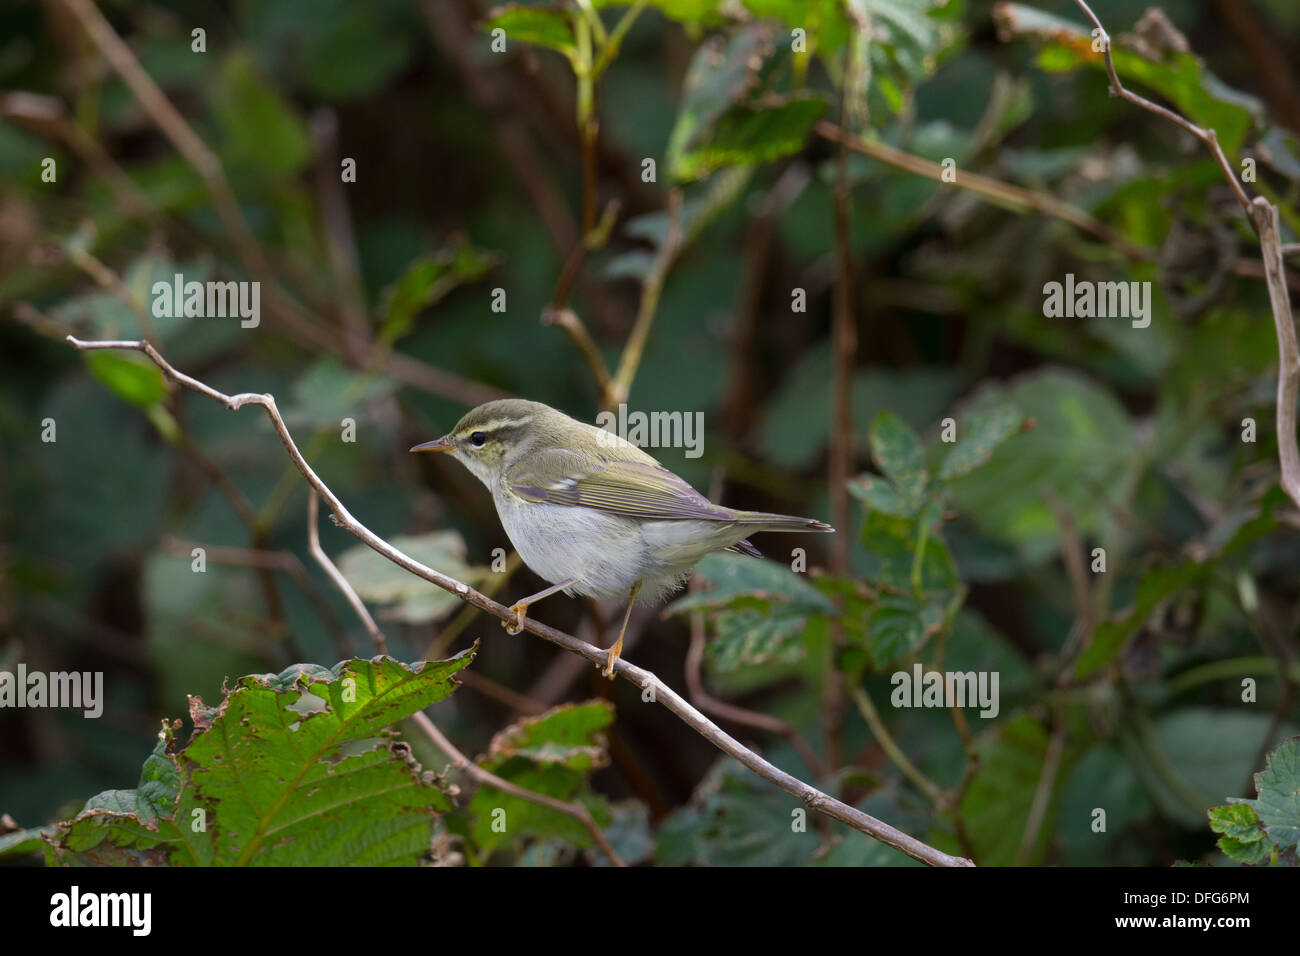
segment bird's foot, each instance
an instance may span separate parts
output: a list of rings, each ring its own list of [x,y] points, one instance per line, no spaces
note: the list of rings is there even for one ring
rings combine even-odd
[[[523,630],[528,605],[524,604],[515,604],[509,609],[515,613],[516,619],[513,623],[508,621],[501,621],[508,634],[517,635]]]

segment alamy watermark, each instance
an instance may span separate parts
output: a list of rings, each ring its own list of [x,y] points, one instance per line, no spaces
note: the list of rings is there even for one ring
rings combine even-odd
[[[153,316],[159,318],[202,317],[239,317],[242,328],[256,328],[260,322],[260,281],[184,281],[183,274],[177,273],[171,282],[164,280],[156,281],[151,287]]]
[[[611,436],[616,436],[638,447],[673,448],[685,448],[685,458],[701,458],[704,433],[704,412],[647,412],[639,411],[629,412],[625,403],[620,403],[617,412],[603,411],[597,415],[596,424],[604,432],[596,438],[602,446],[618,444]]]
[[[924,670],[919,662],[914,664],[912,672],[902,671],[895,672],[890,679],[894,689],[889,700],[894,708],[927,708],[980,707],[979,716],[988,719],[996,718],[1000,711],[999,694],[999,673],[995,671],[944,672]]]
[[[1043,286],[1044,301],[1043,314],[1049,318],[1129,318],[1133,328],[1145,328],[1150,325],[1152,297],[1150,281],[1135,281],[1095,282],[1087,280],[1076,281],[1073,273],[1067,273],[1064,283],[1052,281]]]
[[[60,708],[81,709],[85,718],[95,719],[101,717],[103,706],[103,672],[57,672],[29,671],[24,663],[18,663],[16,672],[0,670],[0,709],[15,708]]]

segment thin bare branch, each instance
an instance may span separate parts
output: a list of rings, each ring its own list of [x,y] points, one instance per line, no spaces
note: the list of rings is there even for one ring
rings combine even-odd
[[[309,550],[313,557],[343,594],[345,598],[361,620],[380,655],[387,654],[386,641],[377,624],[362,600],[333,561],[321,547],[318,530],[318,517],[319,495],[314,489],[309,493],[307,529]]]
[[[1291,499],[1300,507],[1300,447],[1297,443],[1295,402],[1300,391],[1300,353],[1289,296],[1277,207],[1263,197],[1250,198],[1219,144],[1214,130],[1201,128],[1177,113],[1126,90],[1119,79],[1113,61],[1109,36],[1085,0],[1075,1],[1094,25],[1100,36],[1112,93],[1176,124],[1203,142],[1214,156],[1260,239],[1264,271],[1278,340],[1279,364],[1276,417],[1282,487]]]
[[[723,752],[816,811],[840,821],[920,861],[937,866],[971,866],[971,861],[944,853],[831,796],[781,770],[725,733],[657,676],[621,658],[613,663],[617,675],[632,683]],[[79,349],[131,349],[145,353],[169,378],[235,411],[249,404],[263,407],[287,454],[309,484],[329,506],[336,524],[394,563],[506,622],[517,619],[513,611],[467,585],[420,563],[384,540],[358,521],[303,457],[285,424],[272,395],[253,393],[226,394],[172,367],[150,342],[140,340],[84,341],[68,335],[67,342]],[[524,626],[530,632],[603,668],[608,658],[608,652],[527,617]]]
[[[715,698],[705,688],[700,671],[706,645],[703,612],[696,611],[690,614],[690,643],[685,663],[685,675],[689,697],[693,704],[702,710],[734,722],[780,736],[787,740],[816,777],[825,778],[826,768],[813,749],[803,738],[795,727],[786,721]]]
[[[596,823],[585,806],[577,802],[570,803],[525,788],[504,779],[477,765],[453,745],[424,712],[420,711],[411,718],[426,736],[451,759],[452,766],[481,785],[495,788],[527,801],[570,816],[582,825],[614,866],[621,867],[626,865],[614,849]]]
[[[1147,99],[1126,89],[1120,80],[1114,64],[1109,35],[1085,0],[1076,0],[1077,4],[1094,25],[1099,34],[1106,70],[1109,77],[1111,95],[1120,97],[1170,121],[1203,142],[1210,150],[1228,180],[1243,211],[1250,215],[1250,200],[1221,147],[1214,130],[1202,128],[1176,112]]]
[[[681,217],[682,193],[678,188],[669,191],[666,233],[653,266],[645,278],[637,317],[621,357],[617,372],[610,386],[606,391],[604,405],[611,409],[626,401],[642,357],[649,333],[657,311],[660,296],[667,273],[677,254],[682,238]]]
[[[1082,210],[1048,194],[1037,192],[976,173],[962,170],[950,184],[984,197],[997,204],[1036,212],[1068,223],[1114,247],[1128,258],[1144,261],[1155,261],[1156,250],[1135,244],[1110,227]],[[818,135],[894,167],[943,183],[944,168],[939,164],[880,142],[853,136],[829,121],[821,121],[816,128]]]

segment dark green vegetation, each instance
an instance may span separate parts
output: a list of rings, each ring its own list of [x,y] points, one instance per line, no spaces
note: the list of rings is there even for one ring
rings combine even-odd
[[[626,862],[801,865],[898,864],[906,857],[838,823],[799,822],[798,802],[727,758],[635,689],[526,634],[517,637],[320,520],[322,545],[377,616],[393,660],[371,662],[370,636],[307,550],[306,488],[262,414],[171,387],[143,354],[74,351],[62,338],[151,339],[173,365],[225,392],[271,392],[311,465],[360,521],[418,560],[509,603],[542,585],[514,563],[487,494],[456,464],[405,453],[493,396],[526,396],[591,421],[602,406],[704,415],[703,456],[650,448],[667,466],[729,506],[814,516],[837,524],[837,536],[756,538],[771,560],[718,555],[699,566],[703,588],[633,622],[624,656],[685,693],[691,686],[762,716],[717,722],[782,768],[932,845],[983,864],[1296,863],[1300,519],[1278,484],[1277,341],[1255,234],[1209,152],[1171,123],[1109,95],[1080,9],[1062,0],[998,11],[971,0],[678,0],[476,8],[472,0],[101,4],[143,70],[125,66],[87,2],[7,5],[0,22],[0,670],[103,671],[103,717],[52,709],[0,710],[0,809],[28,830],[0,838],[11,859],[194,863],[605,863],[608,857],[582,822],[456,772],[411,717],[422,709],[480,767],[521,787],[581,805]],[[1233,4],[1257,22],[1242,33],[1211,4],[1180,0],[1163,8],[1183,37],[1151,20],[1131,38],[1144,4],[1098,0],[1124,84],[1214,130],[1232,167],[1255,160],[1247,190],[1279,205],[1284,242],[1300,235],[1300,92],[1273,64],[1300,60],[1300,9],[1287,0]],[[921,669],[997,674],[997,713],[896,706],[894,681]],[[1121,317],[1045,317],[1044,285],[1071,282],[1151,282],[1149,325]],[[260,280],[259,320],[155,314],[154,284]],[[558,596],[534,607],[532,617],[604,646],[615,617]]]

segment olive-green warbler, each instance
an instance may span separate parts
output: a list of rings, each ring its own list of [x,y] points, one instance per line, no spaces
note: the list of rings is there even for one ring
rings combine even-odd
[[[527,567],[553,585],[512,605],[517,620],[506,629],[518,633],[530,605],[558,591],[600,599],[627,597],[629,601],[619,635],[607,657],[604,675],[611,678],[634,603],[657,600],[681,586],[692,566],[709,553],[726,549],[761,556],[745,537],[758,531],[834,531],[828,524],[807,518],[725,508],[715,504],[634,445],[608,431],[578,421],[546,405],[525,400],[497,400],[472,409],[446,436],[410,448],[412,452],[448,452],[488,486],[507,535]]]

